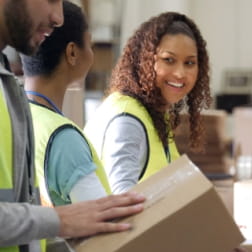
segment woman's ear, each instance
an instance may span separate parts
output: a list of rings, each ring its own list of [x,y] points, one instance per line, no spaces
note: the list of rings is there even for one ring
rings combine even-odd
[[[69,43],[68,44],[66,48],[65,55],[66,53],[66,59],[67,63],[71,65],[71,66],[75,66],[77,61],[78,54],[77,47],[75,44],[76,43],[71,42]]]

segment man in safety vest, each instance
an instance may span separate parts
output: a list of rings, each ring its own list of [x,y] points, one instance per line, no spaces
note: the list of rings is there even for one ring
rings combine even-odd
[[[0,52],[0,115],[1,119],[0,128],[0,241],[0,251],[44,251],[39,240],[56,236],[67,237],[80,237],[87,236],[101,232],[110,232],[127,230],[131,227],[128,223],[120,224],[106,221],[111,219],[140,212],[143,208],[142,204],[144,197],[135,193],[111,196],[94,201],[90,201],[53,208],[39,206],[39,193],[36,181],[34,167],[34,147],[33,132],[29,107],[23,89],[18,83],[9,68],[8,62],[4,54]],[[6,45],[10,45],[18,51],[24,54],[30,54],[34,53],[42,41],[53,32],[53,28],[63,24],[62,5],[62,0],[0,0],[0,50],[2,51]]]

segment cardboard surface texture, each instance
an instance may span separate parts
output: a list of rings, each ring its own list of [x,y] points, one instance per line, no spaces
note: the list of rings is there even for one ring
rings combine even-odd
[[[184,155],[177,160],[148,179],[132,188],[135,191],[142,192],[147,198],[145,205],[145,210],[140,214],[123,219],[123,222],[131,222],[135,227],[129,231],[118,233],[99,235],[83,241],[75,245],[74,248],[77,252],[92,252],[96,251],[111,252],[138,252],[142,251],[147,252],[165,252],[169,251],[176,252],[228,252],[239,245],[244,239],[234,221],[210,182],[205,177],[195,165]]]

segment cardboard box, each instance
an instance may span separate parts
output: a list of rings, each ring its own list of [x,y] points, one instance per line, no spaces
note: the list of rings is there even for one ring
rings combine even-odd
[[[230,162],[232,161],[230,158],[230,142],[226,134],[227,128],[227,112],[220,110],[209,110],[201,112],[201,115],[205,129],[205,141],[206,141],[204,153],[198,152],[193,152],[189,147],[190,126],[189,121],[189,114],[181,114],[181,123],[175,131],[175,141],[178,149],[180,153],[184,153],[188,155],[191,160],[205,173],[216,173],[229,174],[231,173],[230,168],[231,167]]]
[[[122,220],[125,222],[129,222],[133,224],[134,228],[127,232],[99,235],[79,243],[73,247],[78,252],[94,252],[98,251],[109,252],[165,252],[169,251],[174,252],[228,252],[239,245],[244,239],[230,214],[210,182],[190,160],[185,155],[143,182],[134,187],[134,191],[142,192],[147,198],[145,205],[145,210],[139,214]]]
[[[227,127],[227,114],[225,111],[221,110],[217,110],[211,109],[213,110],[206,110],[201,112],[201,118],[202,118],[206,133],[206,139],[207,143],[219,143],[219,141],[223,142],[222,141],[227,139],[226,129]],[[180,116],[181,122],[177,129],[176,128],[175,133],[179,136],[185,137],[189,137],[190,132],[189,115],[187,114],[181,114]]]

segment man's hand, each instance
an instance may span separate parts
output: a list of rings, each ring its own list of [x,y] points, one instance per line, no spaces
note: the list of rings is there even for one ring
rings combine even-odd
[[[130,192],[119,195],[112,195],[96,200],[77,203],[65,206],[56,207],[55,209],[60,219],[60,229],[59,236],[64,237],[83,237],[92,235],[103,232],[115,232],[127,230],[132,226],[127,223],[119,223],[111,222],[111,220],[121,217],[127,216],[141,212],[143,209],[143,204],[140,204],[145,201],[145,197],[136,193],[128,193]]]

